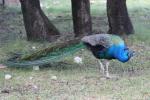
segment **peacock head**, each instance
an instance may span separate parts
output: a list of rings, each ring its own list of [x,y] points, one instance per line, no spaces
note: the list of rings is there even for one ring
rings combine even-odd
[[[135,52],[129,49],[130,48],[126,48],[124,49],[129,59],[134,56]]]
[[[132,56],[133,58],[134,52],[134,51],[128,49],[130,48],[125,47],[127,48],[121,49],[119,50],[117,54],[116,52],[116,57],[119,61],[124,62],[125,62],[129,61]]]

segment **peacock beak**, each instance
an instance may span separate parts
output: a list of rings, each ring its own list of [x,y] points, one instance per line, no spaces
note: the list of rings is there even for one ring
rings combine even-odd
[[[134,52],[133,50],[133,56],[137,55],[136,54],[135,50]]]
[[[135,51],[129,50],[128,56],[131,58],[132,57],[136,55]]]

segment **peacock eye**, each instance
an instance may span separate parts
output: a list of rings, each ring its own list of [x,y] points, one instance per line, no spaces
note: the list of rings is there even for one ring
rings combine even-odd
[[[124,48],[125,51],[130,49],[128,48]]]

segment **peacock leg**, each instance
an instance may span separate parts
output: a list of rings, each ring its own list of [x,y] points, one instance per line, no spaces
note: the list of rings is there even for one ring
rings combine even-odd
[[[104,73],[103,74],[104,76],[105,72],[105,71],[103,63],[99,60],[98,59],[99,67],[100,72]]]
[[[106,78],[110,78],[109,70],[109,66],[110,62],[106,61],[105,66],[105,70]]]
[[[109,69],[108,71],[109,67],[109,63],[110,65],[109,61],[105,60],[100,60],[102,61],[98,60],[97,60],[99,64],[99,67],[100,73],[101,71],[106,78],[110,78]]]

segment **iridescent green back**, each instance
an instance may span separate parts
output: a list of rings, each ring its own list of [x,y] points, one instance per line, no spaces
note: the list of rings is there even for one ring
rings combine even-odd
[[[116,35],[110,35],[111,41],[113,45],[124,44],[124,40],[118,36]]]

